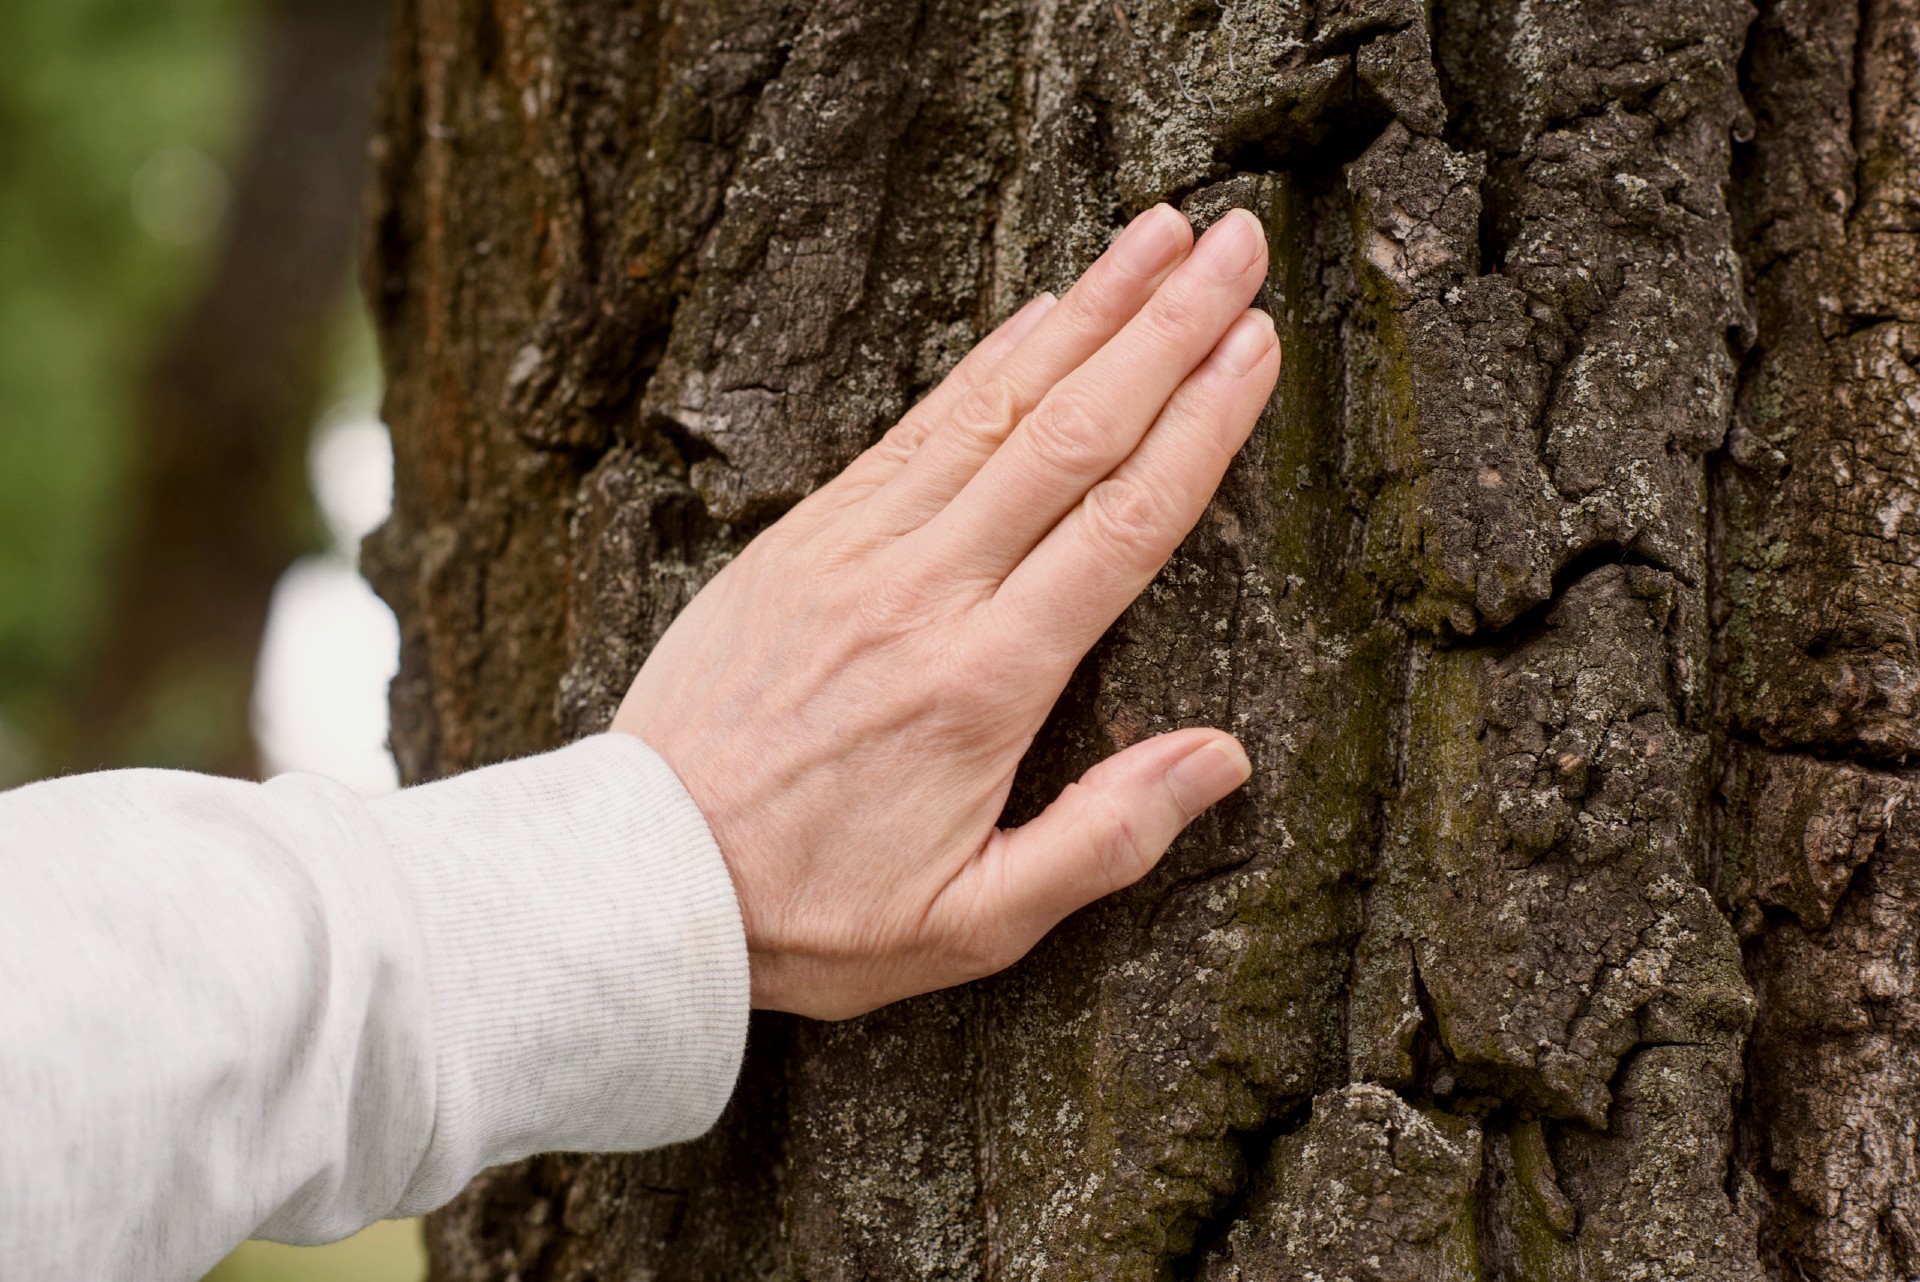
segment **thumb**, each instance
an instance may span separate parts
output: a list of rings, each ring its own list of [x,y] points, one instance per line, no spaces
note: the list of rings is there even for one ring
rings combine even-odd
[[[1175,838],[1200,813],[1241,786],[1252,772],[1245,752],[1233,737],[1216,730],[1198,728],[1174,732],[1136,744],[1096,765],[1033,820],[1019,828],[994,834],[970,871],[978,879],[969,898],[979,927],[1009,944],[1007,963],[1017,958],[1063,918],[1087,904],[1137,881],[1158,862]]]

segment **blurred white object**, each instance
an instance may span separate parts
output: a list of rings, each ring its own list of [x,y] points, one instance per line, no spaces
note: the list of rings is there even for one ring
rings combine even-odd
[[[339,550],[354,558],[361,540],[384,520],[391,509],[393,480],[392,446],[386,426],[369,416],[329,416],[318,426],[309,455],[309,471],[316,499]]]
[[[270,608],[255,689],[253,723],[268,774],[302,770],[328,776],[371,798],[394,790],[399,780],[387,742],[387,691],[398,665],[399,634],[393,614],[360,577],[354,563],[359,541],[384,519],[391,505],[392,459],[385,426],[365,416],[330,416],[317,431],[309,459],[314,492],[336,545],[325,554],[301,559],[278,581]]]

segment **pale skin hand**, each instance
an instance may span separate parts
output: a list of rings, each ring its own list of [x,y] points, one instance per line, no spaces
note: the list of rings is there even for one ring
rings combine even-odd
[[[1250,767],[1237,741],[1217,730],[1189,728],[1138,743],[1097,765],[1030,823],[1009,830],[996,827],[1020,760],[1080,659],[1165,563],[1200,516],[1275,385],[1281,358],[1271,319],[1248,307],[1266,273],[1265,236],[1250,214],[1231,213],[1195,244],[1185,218],[1163,205],[1141,215],[1059,303],[1043,295],[996,330],[885,437],[748,546],[679,616],[638,675],[612,726],[646,740],[674,768],[706,817],[735,882],[748,938],[753,1004],[823,1018],[847,1018],[895,1000],[990,974],[1014,962],[1067,914],[1144,876],[1193,817],[1246,781]]]

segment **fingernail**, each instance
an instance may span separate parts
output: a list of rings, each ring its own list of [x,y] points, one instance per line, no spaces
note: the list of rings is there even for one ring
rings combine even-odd
[[[1247,374],[1259,364],[1274,341],[1274,323],[1270,316],[1257,310],[1248,310],[1232,325],[1215,350],[1215,358],[1228,374],[1238,376]]]
[[[1209,275],[1221,281],[1236,280],[1252,266],[1258,257],[1264,242],[1264,231],[1257,219],[1247,210],[1235,209],[1217,223],[1202,237],[1193,259]]]
[[[1167,205],[1161,203],[1138,216],[1125,230],[1113,246],[1114,260],[1121,268],[1138,277],[1152,277],[1167,267],[1188,243],[1191,232],[1184,217]]]
[[[1190,818],[1231,793],[1250,778],[1252,771],[1250,761],[1238,743],[1230,738],[1211,741],[1178,761],[1169,772],[1168,783]]]

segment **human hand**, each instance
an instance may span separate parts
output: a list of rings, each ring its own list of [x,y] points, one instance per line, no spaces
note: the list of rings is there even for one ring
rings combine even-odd
[[[674,768],[705,815],[736,884],[749,948],[754,1006],[844,1019],[904,997],[988,975],[1014,962],[1067,914],[1144,876],[1189,821],[1248,778],[1247,756],[1228,734],[1196,727],[1144,740],[1097,765],[1026,826],[996,828],[1018,764],[1081,657],[1161,568],[1199,517],[1273,389],[1281,358],[1271,318],[1247,309],[1266,273],[1265,235],[1252,215],[1236,210],[1195,243],[1185,218],[1162,205],[1141,215],[1058,303],[1043,295],[1002,325],[874,446],[751,543],[680,614],[641,669],[612,725],[649,743]]]

